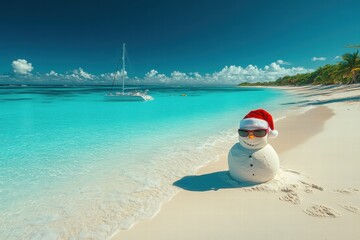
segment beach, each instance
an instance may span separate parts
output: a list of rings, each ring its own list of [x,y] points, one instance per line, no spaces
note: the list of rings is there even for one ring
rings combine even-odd
[[[279,154],[281,168],[274,180],[261,184],[248,186],[239,184],[228,176],[227,154],[223,154],[219,161],[213,162],[202,168],[195,175],[184,176],[173,184],[181,190],[171,200],[163,204],[159,212],[152,219],[139,222],[130,229],[118,232],[111,239],[263,239],[269,238],[276,239],[360,239],[360,176],[359,172],[360,164],[359,131],[357,125],[360,114],[360,85],[349,85],[292,87],[281,88],[302,97],[300,102],[288,103],[292,110],[288,112],[286,116],[275,123],[275,127],[279,132],[277,139],[270,139],[269,142]]]

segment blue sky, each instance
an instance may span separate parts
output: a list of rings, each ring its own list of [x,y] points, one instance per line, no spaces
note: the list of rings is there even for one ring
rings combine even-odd
[[[64,82],[109,83],[121,55],[122,42],[126,42],[129,55],[128,74],[129,78],[147,82],[182,82],[235,83],[243,81],[263,81],[274,80],[280,76],[306,72],[328,63],[335,63],[342,54],[355,51],[344,46],[351,44],[360,44],[360,20],[359,16],[360,0],[298,1],[242,1],[238,0],[206,1],[187,0],[161,1],[130,0],[94,1],[73,0],[57,1],[19,1],[1,1],[0,30],[0,82]]]

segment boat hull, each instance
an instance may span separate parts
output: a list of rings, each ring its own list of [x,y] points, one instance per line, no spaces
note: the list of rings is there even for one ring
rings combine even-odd
[[[126,94],[118,93],[114,94],[110,93],[105,95],[106,99],[106,100],[113,101],[144,101],[153,100],[153,98],[151,96],[143,94],[137,93],[124,93]]]

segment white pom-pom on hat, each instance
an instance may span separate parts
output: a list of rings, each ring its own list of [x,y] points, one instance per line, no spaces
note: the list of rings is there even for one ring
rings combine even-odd
[[[274,123],[273,119],[270,113],[263,109],[256,109],[258,110],[253,110],[248,113],[240,122],[240,129],[246,129],[248,128],[249,130],[259,128],[265,129],[269,129],[269,137],[270,137],[274,138],[278,136],[278,132],[279,131],[275,130]]]

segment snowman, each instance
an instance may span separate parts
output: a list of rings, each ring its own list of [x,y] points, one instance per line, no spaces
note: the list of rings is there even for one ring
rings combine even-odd
[[[229,151],[228,158],[229,171],[232,178],[240,182],[245,182],[262,183],[273,179],[279,169],[279,158],[276,152],[271,145],[268,144],[268,137],[275,137],[278,135],[278,131],[274,129],[274,125],[272,117],[268,112],[262,109],[258,109],[250,112],[240,121],[240,126],[238,130],[239,140]]]

